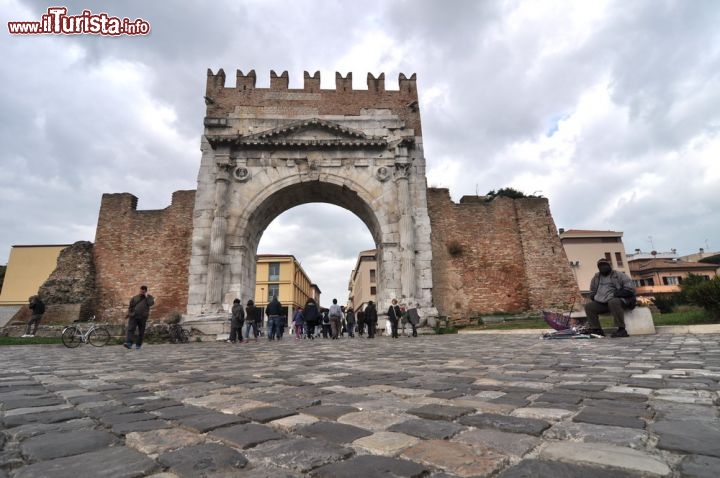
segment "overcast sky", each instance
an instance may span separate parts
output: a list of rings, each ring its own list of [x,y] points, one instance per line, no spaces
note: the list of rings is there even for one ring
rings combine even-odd
[[[86,10],[150,22],[149,36],[123,37],[0,34],[0,264],[6,263],[11,244],[64,244],[94,238],[101,195],[106,192],[130,192],[138,197],[140,210],[168,207],[172,190],[195,189],[200,157],[206,69],[224,68],[233,83],[235,69],[257,70],[259,87],[269,87],[269,70],[289,72],[291,88],[302,88],[303,72],[321,70],[323,88],[334,89],[334,71],[353,72],[355,88],[365,88],[365,74],[385,72],[387,88],[395,90],[398,73],[417,73],[429,185],[449,188],[454,199],[507,186],[547,197],[558,228],[623,230],[625,248],[693,253],[701,247],[720,251],[720,3],[716,1],[435,1],[425,0],[305,1],[62,1],[72,15]],[[294,254],[323,292],[323,302],[347,297],[346,285],[359,250],[374,247],[370,234],[355,215],[333,206],[305,205],[284,213],[269,226],[258,252]],[[54,2],[0,0],[0,22],[39,19]],[[311,214],[327,225],[315,237],[295,235],[296,225]]]

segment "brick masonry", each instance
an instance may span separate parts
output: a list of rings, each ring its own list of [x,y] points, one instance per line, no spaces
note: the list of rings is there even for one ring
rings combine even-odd
[[[99,215],[94,250],[94,258],[96,270],[97,314],[102,320],[116,323],[124,320],[129,299],[138,292],[140,285],[147,284],[150,293],[156,297],[156,304],[151,313],[151,319],[160,319],[175,311],[184,312],[187,304],[188,284],[188,266],[195,191],[178,191],[173,193],[171,205],[163,210],[137,210],[137,198],[129,193],[103,194]]]
[[[548,199],[542,198],[513,199],[500,197],[490,201],[478,196],[465,196],[457,203],[452,202],[448,189],[429,188],[427,198],[432,230],[433,272],[433,299],[439,313],[451,317],[456,325],[471,323],[474,316],[498,312],[518,312],[554,308],[566,308],[579,292],[549,209]]]

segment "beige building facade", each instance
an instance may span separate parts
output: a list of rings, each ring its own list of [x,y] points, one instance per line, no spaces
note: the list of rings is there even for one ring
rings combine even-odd
[[[590,282],[597,270],[597,261],[602,258],[609,260],[615,270],[619,270],[630,276],[630,271],[622,239],[623,233],[615,231],[560,229],[559,236],[580,290],[584,294],[589,293]]]
[[[630,261],[631,276],[635,284],[637,295],[647,295],[680,292],[683,281],[690,275],[697,275],[709,281],[717,275],[717,264],[683,261],[676,259],[652,258],[650,259],[636,259]]]
[[[349,290],[348,305],[355,310],[363,309],[370,299],[376,303],[377,289],[377,251],[373,249],[360,252],[358,256],[355,268],[351,273],[348,289]]]
[[[51,273],[55,270],[60,252],[70,245],[14,245],[11,249],[3,287],[0,293],[0,306],[11,306],[27,304],[29,297],[38,293],[38,289],[49,277]]]

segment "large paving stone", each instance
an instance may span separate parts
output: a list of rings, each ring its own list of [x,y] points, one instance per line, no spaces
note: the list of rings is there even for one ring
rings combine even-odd
[[[550,423],[542,420],[527,418],[521,418],[503,415],[486,413],[482,414],[462,416],[458,421],[463,425],[472,426],[480,428],[494,428],[503,431],[533,435],[539,436],[545,429],[550,428]]]
[[[652,428],[659,438],[657,447],[662,449],[687,453],[720,457],[720,420],[702,422],[698,421],[661,421],[654,424]]]
[[[678,469],[683,477],[692,478],[717,478],[720,474],[720,458],[697,455],[691,455],[684,457]]]
[[[207,413],[208,410],[200,407],[188,406],[181,405],[183,406],[173,406],[165,408],[155,409],[152,413],[164,419],[171,420],[193,416],[202,415]]]
[[[314,423],[297,429],[297,433],[309,437],[322,439],[330,443],[351,443],[357,439],[362,437],[372,435],[370,431],[350,425],[333,422],[321,422]]]
[[[209,412],[204,414],[178,418],[176,420],[181,426],[188,428],[204,433],[214,429],[224,427],[229,425],[247,423],[247,419],[236,415],[232,415],[218,412]]]
[[[629,428],[644,429],[646,425],[646,422],[638,417],[630,416],[626,414],[618,414],[605,410],[586,408],[573,417],[573,421],[578,422],[582,422],[601,425],[615,426]]]
[[[508,457],[486,447],[469,445],[469,444],[437,440],[425,440],[407,449],[401,454],[402,458],[432,466],[461,477],[478,476],[489,476],[509,463]]]
[[[165,420],[157,419],[152,420],[147,420],[124,423],[120,423],[112,426],[111,431],[116,434],[121,435],[125,435],[132,432],[140,432],[154,430],[164,429],[172,427],[171,423]]]
[[[318,422],[319,419],[315,417],[301,413],[301,414],[291,416],[272,421],[268,424],[279,429],[291,432],[298,428]]]
[[[38,462],[21,468],[15,472],[14,478],[74,478],[83,477],[106,478],[132,478],[147,475],[157,469],[157,464],[146,456],[134,450],[121,446],[115,446],[92,452],[79,455]]]
[[[356,412],[344,415],[337,420],[340,423],[347,424],[370,430],[375,432],[387,430],[387,428],[397,423],[407,420],[408,416],[389,412],[368,410],[364,411]]]
[[[599,425],[587,423],[562,422],[555,424],[543,434],[543,438],[567,441],[594,442],[600,442],[633,448],[639,448],[645,445],[648,439],[648,433],[641,429]]]
[[[261,423],[265,423],[290,416],[295,415],[296,411],[285,408],[272,406],[270,407],[264,407],[256,408],[243,412],[241,415],[249,420]]]
[[[418,443],[419,439],[415,437],[401,433],[383,431],[379,431],[369,436],[360,438],[354,441],[353,445],[361,448],[373,454],[387,456],[395,456],[405,449]]]
[[[447,439],[451,438],[467,428],[454,422],[449,422],[433,420],[417,419],[411,419],[391,426],[387,431],[402,433],[424,439]]]
[[[4,410],[10,410],[24,408],[31,408],[42,407],[66,404],[66,401],[62,398],[52,395],[50,396],[40,396],[31,398],[25,397],[14,399],[5,399],[0,401]]]
[[[645,452],[607,444],[595,443],[549,442],[540,452],[541,459],[590,464],[601,466],[606,465],[638,473],[650,473],[662,476],[669,475],[671,471],[668,465],[660,459]]]
[[[285,438],[285,436],[269,427],[253,423],[234,425],[228,427],[216,429],[209,433],[209,436],[218,438],[223,441],[237,447],[244,449],[252,447],[270,440],[277,440]]]
[[[525,434],[504,432],[499,430],[491,429],[475,429],[466,431],[456,436],[453,440],[461,443],[465,443],[471,445],[480,445],[496,451],[501,454],[510,455],[521,457],[531,450],[538,446],[542,441],[540,438]]]
[[[35,436],[26,440],[21,443],[21,452],[32,461],[47,460],[68,456],[76,455],[100,449],[108,446],[117,442],[117,438],[113,435],[104,431],[98,430],[70,430],[72,431],[53,432]]]
[[[19,415],[9,416],[5,415],[3,419],[4,425],[7,428],[33,423],[44,423],[48,424],[83,418],[85,417],[82,413],[77,410],[71,408],[69,409],[65,409],[46,411],[38,413],[27,413]]]
[[[408,410],[407,413],[423,418],[433,420],[439,420],[452,421],[461,416],[476,412],[474,408],[431,404]]]
[[[302,413],[326,420],[336,420],[346,414],[359,411],[359,409],[353,406],[345,405],[319,405],[302,409]]]
[[[516,465],[509,468],[500,473],[497,478],[536,478],[540,477],[565,478],[640,478],[647,475],[615,469],[607,469],[576,464],[542,460],[530,459],[522,461]]]
[[[5,430],[5,434],[17,440],[21,441],[34,436],[54,432],[89,429],[96,428],[96,422],[88,417],[78,419],[70,420],[66,422],[53,423],[49,424],[43,423],[33,423],[12,428]]]
[[[125,438],[125,445],[147,455],[156,455],[192,445],[200,444],[205,442],[205,437],[195,432],[179,429],[163,429],[144,432],[136,432],[128,433]]]
[[[310,475],[319,478],[353,478],[357,477],[368,478],[386,478],[390,477],[401,478],[419,478],[428,476],[430,470],[428,467],[418,463],[401,459],[380,456],[366,455],[362,455],[351,459],[325,466],[311,472]]]
[[[245,456],[232,448],[215,443],[205,443],[207,444],[192,445],[173,451],[161,454],[158,458],[158,462],[168,467],[176,476],[191,478],[207,476],[222,472],[233,473],[246,466],[248,462]]]
[[[267,442],[247,452],[253,463],[259,463],[265,466],[275,466],[290,469],[301,473],[305,473],[316,468],[351,457],[354,453],[352,449],[335,444],[308,438],[293,438],[295,439]]]

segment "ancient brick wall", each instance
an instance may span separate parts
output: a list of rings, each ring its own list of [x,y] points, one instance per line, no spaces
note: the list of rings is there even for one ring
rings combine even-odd
[[[247,75],[237,70],[235,87],[225,86],[226,77],[225,70],[221,69],[214,75],[210,69],[207,73],[206,96],[207,107],[206,126],[223,126],[212,121],[221,121],[229,114],[256,115],[284,113],[287,108],[295,114],[303,113],[308,116],[338,115],[351,116],[360,116],[363,109],[388,110],[404,121],[407,128],[413,128],[415,136],[421,136],[421,126],[415,73],[408,78],[404,74],[400,74],[398,80],[398,90],[386,90],[384,72],[376,78],[371,74],[367,74],[367,90],[352,90],[352,72],[343,77],[336,72],[335,89],[320,89],[320,73],[316,72],[312,77],[305,71],[303,89],[289,89],[289,77],[286,71],[279,76],[272,70],[269,88],[256,88],[256,73],[252,69]]]
[[[137,210],[137,198],[129,193],[103,194],[98,220],[94,251],[94,258],[96,271],[97,315],[104,321],[123,322],[129,298],[138,293],[140,285],[147,285],[150,293],[157,299],[151,313],[151,319],[159,320],[175,311],[184,312],[187,303],[188,285],[188,271],[191,243],[192,225],[195,191],[178,191],[173,193],[171,205],[163,210]]]
[[[453,202],[447,189],[428,188],[428,209],[432,227],[433,273],[433,300],[440,314],[450,316],[456,325],[468,324],[478,315],[499,312],[518,312],[551,308],[566,304],[578,291],[551,215],[547,199],[542,198],[510,199],[502,196],[488,202],[484,197],[466,196],[458,203]]]

